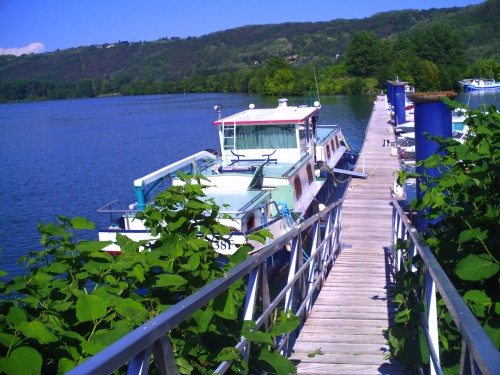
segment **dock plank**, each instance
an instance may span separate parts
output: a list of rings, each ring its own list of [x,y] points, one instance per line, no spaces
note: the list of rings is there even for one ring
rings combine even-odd
[[[385,249],[390,246],[392,217],[391,188],[395,178],[394,172],[398,169],[398,159],[390,156],[390,147],[382,147],[384,139],[388,139],[394,136],[388,129],[389,116],[386,108],[385,98],[379,96],[374,104],[374,109],[368,125],[365,142],[363,146],[364,164],[360,161],[356,170],[361,172],[363,167],[368,176],[367,180],[352,180],[350,187],[343,205],[342,218],[342,236],[343,248],[316,301],[310,316],[306,321],[297,339],[290,359],[297,364],[298,374],[403,374],[402,368],[384,357],[390,352],[387,343],[386,331],[391,325],[397,306],[391,301],[392,279]],[[313,355],[318,350],[320,354]]]

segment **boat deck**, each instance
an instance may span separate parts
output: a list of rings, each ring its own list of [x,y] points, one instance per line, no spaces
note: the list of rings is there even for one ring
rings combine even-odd
[[[362,153],[364,157],[364,171],[369,174],[368,180],[353,179],[349,190],[343,205],[343,221],[342,238],[343,248],[316,301],[311,314],[298,336],[291,359],[298,363],[298,374],[403,374],[402,368],[386,359],[389,349],[384,331],[390,326],[395,313],[395,304],[391,302],[391,291],[393,282],[386,250],[390,245],[392,221],[391,187],[396,177],[392,173],[398,169],[398,158],[390,155],[391,147],[383,147],[385,138],[393,141],[394,133],[389,132],[389,118],[385,98],[379,96],[375,102],[373,111],[368,127]],[[363,172],[363,156],[359,157],[357,171]]]

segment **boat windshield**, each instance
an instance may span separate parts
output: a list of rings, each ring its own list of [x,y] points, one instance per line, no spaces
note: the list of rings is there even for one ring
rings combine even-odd
[[[236,126],[236,149],[278,149],[297,148],[297,142],[294,124],[282,124],[278,125],[252,125]],[[225,149],[231,149],[230,144],[225,144]]]

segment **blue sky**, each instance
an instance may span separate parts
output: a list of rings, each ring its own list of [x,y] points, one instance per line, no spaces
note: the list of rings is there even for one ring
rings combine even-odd
[[[403,9],[421,9],[440,8],[478,4],[486,0],[306,0],[253,0],[249,1],[231,0],[0,0],[0,54],[13,54],[46,52],[74,47],[125,41],[131,42],[156,40],[160,38],[198,36],[246,25],[261,24],[272,24],[288,22],[307,22],[328,21],[339,18],[365,18],[379,12]]]

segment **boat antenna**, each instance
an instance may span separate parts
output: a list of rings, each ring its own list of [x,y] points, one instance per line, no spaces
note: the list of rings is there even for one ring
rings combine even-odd
[[[322,103],[321,102],[320,99],[318,83],[317,84],[317,79],[315,67],[313,67],[314,76],[316,88],[317,94],[317,98],[318,102]]]

